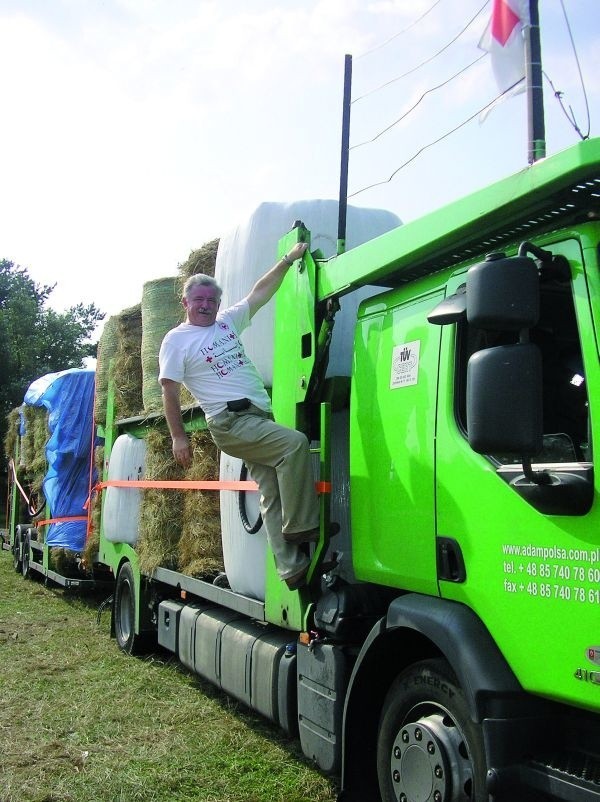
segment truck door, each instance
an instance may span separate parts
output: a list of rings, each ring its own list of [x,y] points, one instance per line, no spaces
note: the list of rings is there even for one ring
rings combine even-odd
[[[520,458],[513,454],[477,454],[471,449],[467,438],[466,399],[467,363],[473,352],[498,345],[508,333],[474,330],[465,316],[458,323],[443,326],[436,456],[436,522],[438,541],[454,551],[455,574],[441,571],[440,594],[470,606],[485,623],[525,690],[588,706],[597,705],[600,691],[595,685],[600,654],[597,622],[600,609],[600,510],[594,486],[592,455],[594,414],[593,399],[600,398],[598,354],[580,240],[574,235],[567,240],[542,243],[543,247],[568,258],[571,279],[540,282],[540,318],[529,334],[541,353],[543,397],[543,451],[533,458],[533,471],[545,471],[551,480],[546,487],[523,490],[524,481]],[[465,275],[455,277],[455,290],[465,281]],[[579,488],[578,492],[564,491],[567,485]]]
[[[351,511],[353,542],[353,566],[357,578],[389,586],[437,594],[435,559],[434,495],[433,473],[434,457],[434,433],[440,329],[427,324],[426,315],[444,296],[440,289],[409,299],[407,290],[396,290],[377,297],[361,305],[355,340],[355,356],[352,381],[350,437]]]

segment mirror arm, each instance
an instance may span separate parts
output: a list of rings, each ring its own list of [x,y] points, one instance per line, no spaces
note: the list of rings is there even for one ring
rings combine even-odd
[[[524,475],[531,483],[539,485],[550,485],[552,480],[550,474],[546,471],[534,471],[532,467],[531,458],[529,457],[523,456],[521,461]]]

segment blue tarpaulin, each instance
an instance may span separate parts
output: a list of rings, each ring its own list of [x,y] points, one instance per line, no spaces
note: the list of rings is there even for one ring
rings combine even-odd
[[[48,425],[50,436],[46,446],[47,473],[43,481],[43,490],[51,518],[57,518],[87,515],[84,506],[89,494],[91,454],[93,446],[92,438],[95,372],[91,370],[72,369],[46,375],[34,381],[27,390],[24,399],[25,404],[47,408],[49,414]],[[46,545],[63,547],[79,552],[85,547],[86,533],[86,521],[65,521],[49,525],[46,537]],[[97,480],[93,468],[92,485]]]

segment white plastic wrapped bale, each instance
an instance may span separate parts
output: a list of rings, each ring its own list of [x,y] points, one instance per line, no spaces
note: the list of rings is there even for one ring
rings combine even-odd
[[[251,534],[243,527],[239,507],[239,492],[224,490],[220,492],[220,502],[223,556],[225,572],[231,589],[240,594],[261,600],[265,599],[266,565],[266,556],[267,550],[266,531],[262,523],[258,531]],[[240,459],[221,453],[220,466],[220,481],[239,481],[242,463]],[[258,492],[244,492],[246,516],[251,525],[255,524],[260,514]]]
[[[279,240],[292,226],[295,220],[301,220],[311,232],[311,250],[319,249],[326,258],[333,256],[336,250],[338,202],[330,200],[312,200],[289,203],[263,203],[238,227],[220,239],[214,275],[223,290],[222,309],[245,296],[256,281],[275,262]],[[226,491],[221,493],[221,511],[224,563],[230,586],[234,591],[260,599],[265,598],[266,536],[263,528],[256,535],[249,535],[241,524],[237,493]],[[332,422],[332,519],[340,524],[341,532],[332,542],[332,549],[343,554],[338,573],[346,579],[353,580],[350,543],[347,412],[334,414]],[[358,305],[365,298],[382,290],[378,287],[364,287],[343,297],[336,319],[329,359],[327,376],[349,376],[351,372],[353,335]],[[256,314],[250,327],[242,335],[246,350],[260,372],[267,386],[272,384],[274,306],[272,302]],[[397,216],[385,210],[347,207],[347,251],[402,224]],[[222,455],[220,475],[222,479],[239,479],[240,461]],[[246,493],[247,506],[258,515],[258,499]],[[248,516],[252,522],[254,518],[250,511]]]
[[[265,599],[267,547],[266,533],[263,525],[255,534],[249,534],[243,526],[239,508],[239,493],[234,491],[221,491],[221,518],[224,567],[231,589],[237,593],[261,600]],[[349,498],[349,441],[348,437],[349,415],[347,410],[332,414],[331,429],[332,472],[331,519],[340,525],[340,532],[331,540],[330,551],[339,554],[339,565],[335,570],[338,575],[350,582],[355,581],[352,567]],[[222,453],[220,465],[220,479],[224,481],[239,480],[242,461]],[[259,517],[258,492],[245,492],[246,518],[252,526]],[[313,458],[313,468],[316,478],[318,474],[319,458],[316,454]]]
[[[225,308],[245,296],[259,277],[276,262],[278,242],[292,227],[296,220],[301,220],[311,232],[311,250],[320,249],[326,259],[336,254],[338,203],[333,200],[307,200],[288,203],[264,202],[246,220],[220,239],[215,266],[215,277],[223,290],[221,309]],[[378,287],[364,287],[341,298],[341,309],[336,316],[327,376],[349,376],[351,371],[352,338],[358,305],[365,298],[382,290]],[[256,365],[267,387],[272,386],[273,337],[275,303],[271,302],[257,313],[250,326],[241,336],[249,357]],[[346,250],[375,238],[400,225],[401,221],[396,215],[386,210],[362,208],[348,206]]]
[[[109,487],[105,491],[102,518],[104,536],[110,541],[124,543],[134,546],[138,538],[141,496],[142,491],[134,488]],[[124,433],[116,439],[111,452],[108,469],[108,481],[121,480],[138,480],[143,478],[145,473],[146,441]]]

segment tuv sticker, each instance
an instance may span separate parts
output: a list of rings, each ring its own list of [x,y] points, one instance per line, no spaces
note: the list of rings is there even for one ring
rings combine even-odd
[[[420,341],[414,341],[395,346],[392,353],[391,375],[390,382],[390,389],[393,389],[417,384],[418,378],[419,356]]]

